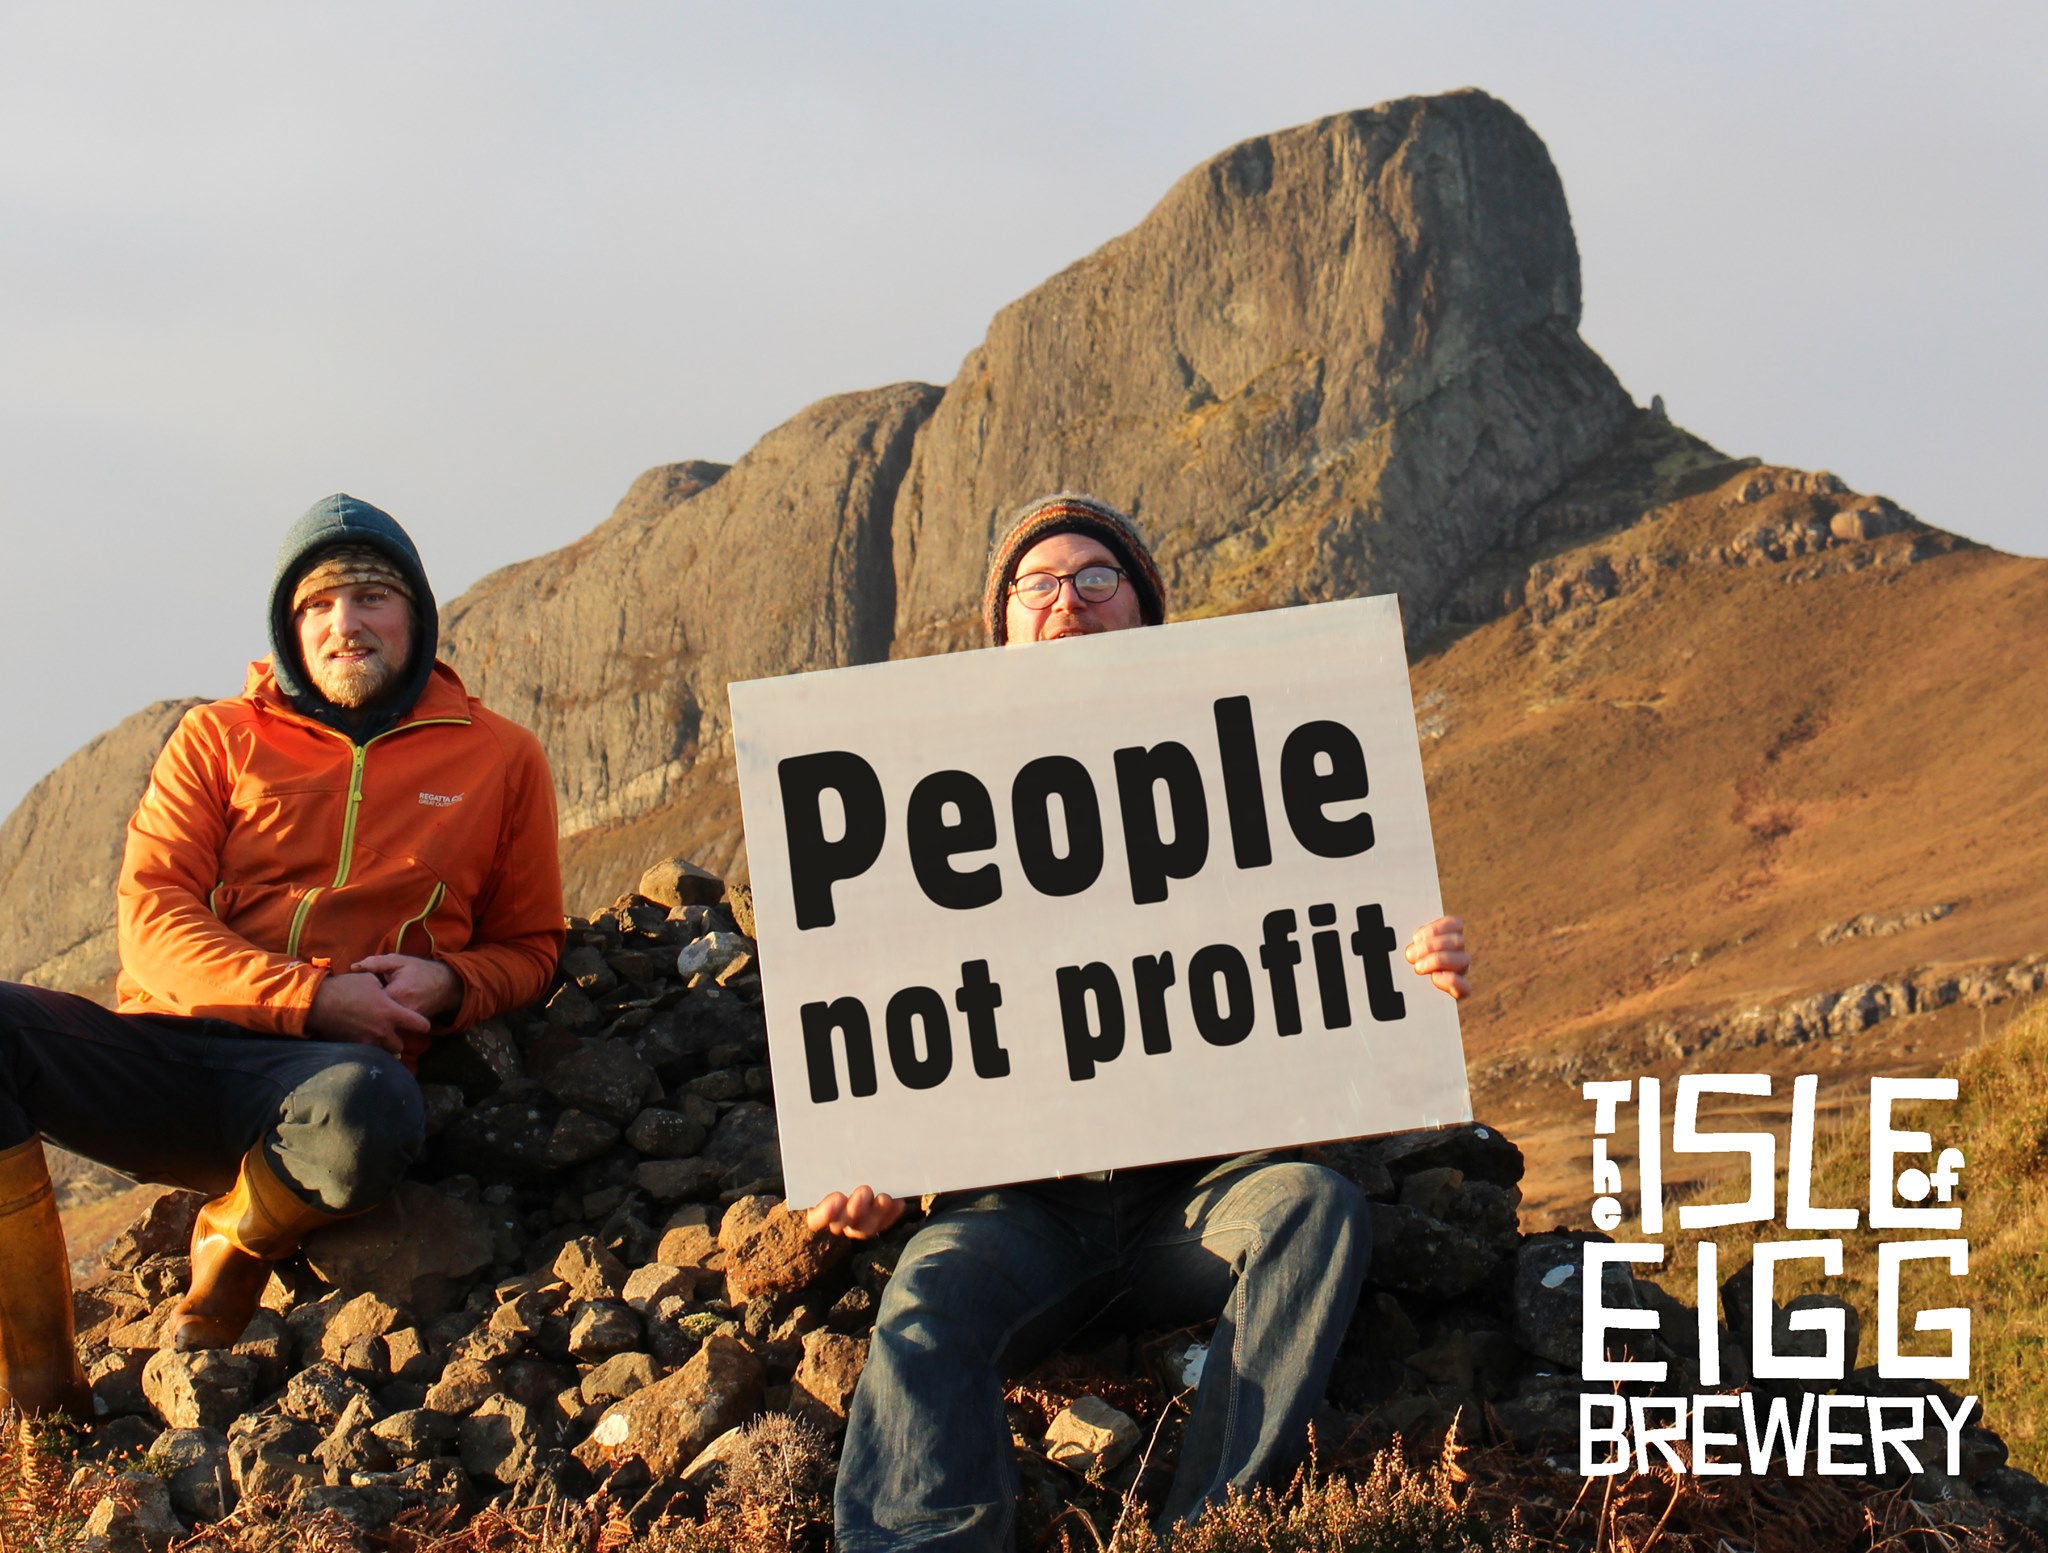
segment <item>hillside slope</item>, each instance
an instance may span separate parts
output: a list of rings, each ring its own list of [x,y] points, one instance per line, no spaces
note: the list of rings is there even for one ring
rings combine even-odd
[[[1584,1105],[1580,1080],[1693,1070],[1829,1073],[1836,1088],[1872,1071],[1927,1071],[1982,1035],[1986,1016],[2048,977],[2048,810],[2039,802],[2048,669],[2034,645],[2048,629],[2048,565],[1960,542],[1828,477],[1746,464],[1702,463],[1696,450],[1632,524],[1532,546],[1511,608],[1420,658],[1413,671],[1446,898],[1473,918],[1485,974],[1464,1026],[1479,1102],[1531,1150],[1531,1204],[1583,1211]]]

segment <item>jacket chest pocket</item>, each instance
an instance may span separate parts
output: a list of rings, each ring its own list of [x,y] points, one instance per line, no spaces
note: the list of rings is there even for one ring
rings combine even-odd
[[[447,884],[435,878],[417,913],[401,922],[396,930],[391,948],[392,953],[412,955],[422,958],[438,958],[440,946],[434,936],[434,917],[447,899]]]

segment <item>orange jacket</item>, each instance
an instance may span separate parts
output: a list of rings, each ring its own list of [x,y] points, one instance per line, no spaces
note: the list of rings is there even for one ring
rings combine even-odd
[[[417,703],[396,726],[362,745],[294,710],[278,688],[267,657],[251,665],[243,696],[192,709],[167,742],[129,827],[118,892],[119,1009],[219,1017],[253,1030],[300,1037],[321,979],[373,953],[400,953],[441,960],[457,972],[465,991],[451,1027],[464,1027],[537,998],[551,978],[564,938],[553,788],[544,755],[533,735],[469,698],[451,667],[438,663]],[[409,1066],[429,1039],[406,1037]]]

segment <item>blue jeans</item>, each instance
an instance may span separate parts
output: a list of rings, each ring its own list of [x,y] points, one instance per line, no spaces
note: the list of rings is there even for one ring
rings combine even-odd
[[[1108,1181],[1068,1180],[986,1191],[945,1209],[912,1237],[884,1294],[866,1366],[850,1414],[836,1491],[835,1546],[843,1553],[904,1549],[1005,1550],[1012,1542],[1017,1473],[1002,1403],[1003,1376],[1028,1367],[1085,1326],[1170,1327],[1218,1319],[1160,1522],[1162,1529],[1239,1489],[1277,1480],[1294,1466],[1354,1309],[1369,1257],[1370,1220],[1363,1197],[1348,1180],[1322,1167],[1245,1156],[1229,1161],[1120,1173]]]

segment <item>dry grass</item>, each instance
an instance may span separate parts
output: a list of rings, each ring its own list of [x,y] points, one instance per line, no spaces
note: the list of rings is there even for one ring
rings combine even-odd
[[[76,1439],[63,1428],[24,1422],[12,1409],[0,1409],[0,1553],[64,1553],[80,1542],[86,1520],[99,1496],[88,1487],[71,1485]]]
[[[1457,1465],[1454,1445],[1447,1445],[1442,1458],[1427,1467],[1411,1463],[1398,1447],[1379,1453],[1362,1476],[1322,1475],[1308,1468],[1285,1493],[1262,1490],[1230,1498],[1178,1530],[1170,1545],[1174,1553],[1434,1553],[1533,1553],[1542,1546],[1525,1528],[1518,1507],[1486,1507],[1470,1492],[1468,1474]],[[1163,1553],[1167,1546],[1140,1515],[1123,1519],[1104,1553]]]
[[[1352,1475],[1305,1470],[1288,1490],[1238,1496],[1180,1530],[1171,1545],[1175,1553],[1806,1553],[1982,1553],[2042,1546],[2008,1525],[1948,1523],[1899,1494],[1840,1479],[1745,1477],[1699,1481],[1655,1473],[1589,1481],[1506,1449],[1469,1450],[1451,1441],[1434,1460],[1414,1461],[1398,1445],[1379,1453]],[[329,1512],[308,1516],[254,1501],[175,1546],[171,1553],[827,1553],[830,1535],[823,1520],[824,1461],[815,1438],[770,1419],[755,1427],[762,1450],[709,1500],[702,1520],[668,1516],[641,1527],[625,1507],[600,1495],[587,1504],[558,1503],[518,1511],[485,1508],[458,1525],[423,1511],[406,1512],[389,1525],[366,1531]],[[0,1553],[72,1553],[98,1491],[90,1466],[73,1488],[75,1441],[19,1437],[12,1428],[0,1442]],[[1139,1506],[1131,1505],[1103,1535],[1088,1521],[1064,1520],[1031,1553],[1165,1553]]]

